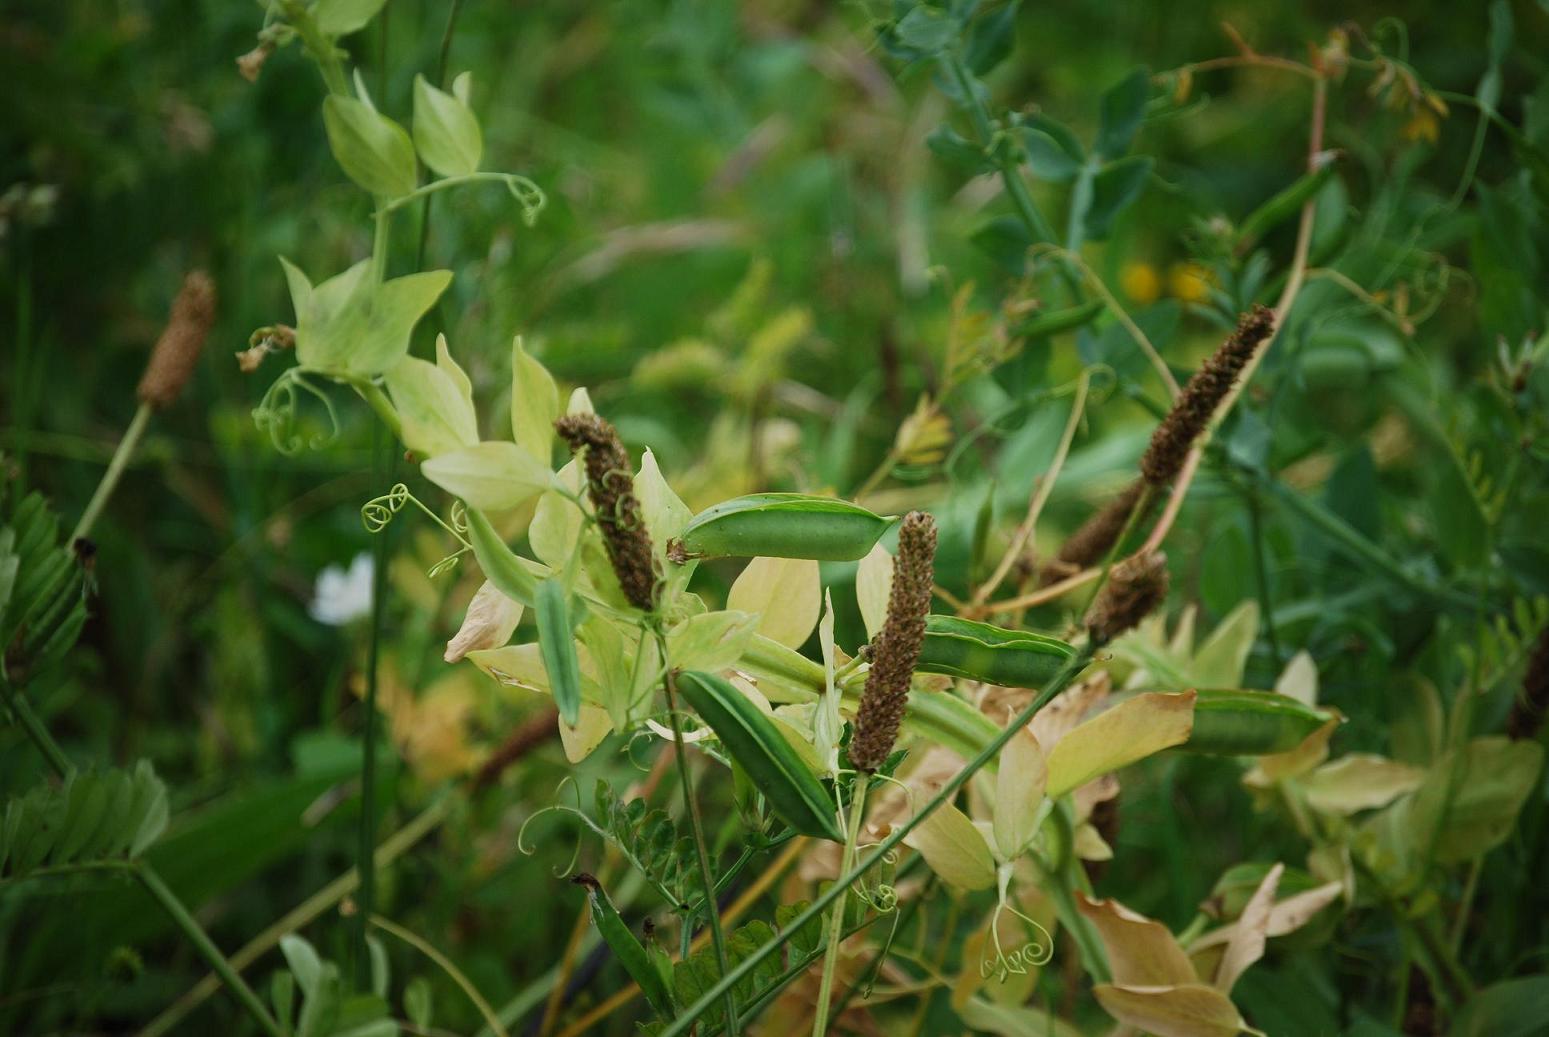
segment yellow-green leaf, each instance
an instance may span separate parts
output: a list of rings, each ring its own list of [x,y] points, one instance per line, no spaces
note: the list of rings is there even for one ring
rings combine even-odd
[[[995,861],[983,834],[961,810],[948,803],[939,807],[905,838],[906,843],[920,852],[928,864],[943,881],[965,890],[989,889],[996,881]]]
[[[733,584],[728,597],[728,610],[750,613],[758,617],[756,631],[763,636],[792,648],[798,648],[808,639],[818,620],[821,606],[819,563],[814,560],[766,557],[756,557],[746,566]]]
[[[1179,694],[1148,693],[1137,695],[1077,726],[1058,742],[1048,757],[1048,796],[1058,797],[1094,778],[1186,741],[1191,730],[1195,693],[1188,692]]]
[[[549,485],[552,474],[549,469],[513,443],[501,441],[487,441],[429,459],[422,464],[422,473],[432,482],[464,500],[469,507],[488,510],[514,508],[541,492]]]
[[[555,381],[546,368],[525,350],[521,336],[513,339],[511,415],[514,441],[546,468],[551,462],[554,432],[553,423],[560,415],[559,394]]]

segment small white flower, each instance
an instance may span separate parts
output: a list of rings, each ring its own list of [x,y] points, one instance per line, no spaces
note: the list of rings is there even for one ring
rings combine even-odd
[[[318,576],[309,613],[318,622],[334,626],[342,626],[369,614],[371,609],[374,567],[371,555],[363,552],[355,557],[347,570],[337,565],[329,565]]]

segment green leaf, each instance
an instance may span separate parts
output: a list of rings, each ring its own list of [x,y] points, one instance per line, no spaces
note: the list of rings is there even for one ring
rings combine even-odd
[[[927,55],[939,52],[954,40],[961,27],[956,19],[939,10],[922,4],[911,9],[895,26],[894,33],[898,41],[907,47]]]
[[[1531,1037],[1542,1032],[1543,1021],[1549,1018],[1549,976],[1533,975],[1499,982],[1481,990],[1459,1010],[1449,1031],[1450,1037]]]
[[[1104,93],[1101,99],[1099,126],[1095,145],[1098,153],[1108,160],[1118,159],[1127,152],[1144,116],[1144,110],[1150,91],[1148,71],[1143,67],[1132,70],[1124,79]]]
[[[994,165],[984,148],[965,138],[945,124],[934,129],[926,139],[927,146],[946,163],[963,174],[973,176],[993,170]]]
[[[945,882],[960,889],[972,891],[993,887],[996,880],[996,864],[986,837],[968,816],[948,802],[940,806],[925,818],[904,840],[906,844],[919,851],[933,871]]]
[[[317,0],[311,12],[319,30],[327,36],[336,38],[361,30],[382,8],[387,0]]]
[[[1154,164],[1149,156],[1132,156],[1107,164],[1093,177],[1091,201],[1084,218],[1086,236],[1093,240],[1103,240],[1108,234],[1114,221],[1140,194],[1147,182]]]
[[[543,364],[531,356],[524,348],[521,336],[513,338],[511,416],[513,440],[546,467],[552,461],[552,445],[555,433],[553,423],[561,414],[559,394],[555,381]]]
[[[970,30],[963,61],[975,75],[986,75],[1009,56],[1014,46],[1016,20],[1021,0],[1013,0],[978,20]]]
[[[579,723],[581,702],[580,671],[570,620],[567,591],[559,578],[551,577],[538,582],[535,607],[540,647],[551,690],[564,723],[574,727]]]
[[[463,176],[478,170],[483,150],[482,134],[477,118],[461,99],[434,86],[422,75],[417,75],[414,82],[413,143],[426,166],[443,177]]]
[[[625,923],[600,883],[590,875],[580,874],[573,881],[587,889],[593,921],[599,934],[629,975],[640,987],[652,1007],[662,1019],[669,1020],[674,1017],[675,1009],[671,993],[663,976],[657,969],[644,947]]]
[[[283,260],[294,298],[302,297],[297,309],[296,350],[298,360],[303,367],[336,376],[375,377],[382,375],[408,352],[411,334],[419,319],[433,306],[452,279],[449,270],[421,272],[374,285],[370,277],[370,260],[364,260],[310,290],[303,287],[305,277]]]
[[[362,101],[332,94],[325,99],[323,109],[325,128],[332,153],[347,175],[359,186],[378,198],[393,199],[410,193],[418,186],[414,146],[407,132],[395,122],[379,113]]]
[[[422,1030],[429,1028],[433,1020],[433,991],[430,982],[422,976],[415,976],[406,986],[403,995],[404,1011],[409,1020]]]
[[[1019,127],[1017,133],[1024,150],[1026,163],[1035,177],[1050,182],[1065,182],[1074,177],[1084,163],[1084,158],[1079,152],[1073,153],[1045,129],[1030,125]]]

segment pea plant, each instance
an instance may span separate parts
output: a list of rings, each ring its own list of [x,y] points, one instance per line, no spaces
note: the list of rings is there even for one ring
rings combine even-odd
[[[445,659],[482,672],[491,694],[551,701],[521,749],[556,731],[574,774],[521,826],[520,845],[556,865],[552,890],[585,911],[618,987],[559,1033],[586,1033],[627,1020],[655,1036],[793,1032],[1206,1035],[1273,1032],[1238,985],[1278,942],[1362,945],[1390,1022],[1359,1032],[1529,1032],[1545,996],[1511,965],[1471,950],[1482,877],[1524,835],[1517,821],[1541,782],[1549,660],[1541,523],[1546,481],[1542,208],[1549,200],[1549,148],[1541,109],[1521,128],[1500,114],[1512,9],[1492,6],[1484,78],[1471,96],[1434,88],[1409,64],[1401,26],[1338,26],[1296,58],[1262,52],[1228,28],[1226,53],[1167,71],[1135,70],[1101,93],[1089,137],[1006,89],[1020,4],[899,0],[871,17],[869,46],[944,116],[925,140],[943,175],[993,208],[968,242],[983,254],[986,287],[933,269],[930,292],[948,285],[941,341],[918,358],[922,394],[865,478],[834,486],[795,470],[695,512],[645,443],[629,445],[580,385],[566,391],[520,335],[511,343],[509,391],[482,396],[445,334],[414,355],[453,273],[398,267],[394,238],[442,192],[504,189],[527,225],[543,217],[545,190],[523,174],[485,170],[477,81],[469,72],[414,80],[410,113],[388,113],[340,43],[379,17],[384,0],[274,0],[242,73],[255,78],[276,49],[297,46],[321,76],[321,122],[338,168],[372,200],[372,254],[341,271],[281,257],[294,316],[257,329],[238,363],[253,378],[282,363],[252,416],[282,454],[301,452],[331,436],[341,396],[362,400],[419,476],[389,474],[361,516],[373,533],[417,515],[443,546],[432,579],[477,568],[480,582]],[[436,1033],[423,985],[394,990],[377,932],[425,949],[423,938],[373,911],[377,616],[368,675],[361,846],[348,961],[338,966],[283,924],[284,967],[261,997],[140,856],[167,823],[166,793],[150,768],[77,771],[27,706],[23,684],[76,641],[92,576],[84,536],[114,487],[113,472],[68,542],[38,498],[10,507],[0,546],[7,705],[63,779],[6,803],[0,881],[96,869],[131,873],[159,900],[262,1032],[297,1035]],[[1259,75],[1272,103],[1305,108],[1305,155],[1276,191],[1237,212],[1201,211],[1179,235],[1184,306],[1113,285],[1124,220],[1189,172],[1139,148],[1153,128],[1187,124],[1216,76]],[[1127,905],[1121,804],[1181,767],[1202,767],[1255,807],[1261,833],[1184,926],[1174,928]],[[1380,377],[1408,487],[1424,512],[1384,528],[1371,500],[1378,462],[1318,410],[1348,410],[1351,383]],[[1476,117],[1473,153],[1450,198],[1408,189],[1420,145],[1460,111]],[[1417,702],[1392,733],[1347,730],[1349,685],[1400,671]],[[1446,320],[1500,345],[1464,379],[1425,351],[1426,327]],[[1067,490],[1080,447],[1122,434],[1143,419],[1138,449],[1112,451],[1097,493]],[[1513,178],[1486,186],[1477,163],[1489,135],[1504,136],[1521,163]],[[1041,454],[1011,456],[1015,431],[1033,415],[1053,415]],[[545,1026],[554,1027],[579,940],[559,952]],[[617,791],[595,765],[622,755],[650,776]],[[1202,361],[1184,362],[1178,328],[1183,313],[1212,340]],[[511,1025],[447,962],[492,1034]],[[177,396],[151,386],[144,416]],[[1232,531],[1197,549],[1208,521]],[[1145,823],[1187,829],[1184,810]]]

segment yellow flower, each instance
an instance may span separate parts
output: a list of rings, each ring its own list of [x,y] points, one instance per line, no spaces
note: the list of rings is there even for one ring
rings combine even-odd
[[[1439,121],[1433,110],[1427,107],[1417,107],[1400,132],[1404,140],[1413,142],[1420,141],[1435,144],[1439,136]]]
[[[1125,264],[1120,273],[1120,285],[1125,295],[1134,302],[1143,305],[1153,302],[1159,297],[1161,288],[1160,279],[1154,267],[1145,262],[1131,262]]]
[[[1206,300],[1213,282],[1213,278],[1209,270],[1200,264],[1194,262],[1174,263],[1169,271],[1168,282],[1169,293],[1174,297],[1185,302],[1199,303]]]

